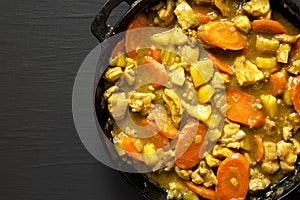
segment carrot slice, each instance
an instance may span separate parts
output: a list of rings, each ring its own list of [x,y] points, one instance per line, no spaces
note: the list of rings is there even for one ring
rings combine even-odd
[[[209,22],[203,25],[199,28],[197,33],[199,37],[207,43],[214,46],[221,48],[225,50],[227,49],[232,50],[239,50],[243,49],[246,45],[247,41],[246,37],[240,33],[237,29],[232,26],[230,26],[228,22],[222,21],[212,21],[214,22]]]
[[[141,139],[145,142],[143,143],[153,143],[154,145],[157,149],[162,148],[169,148],[169,139],[160,133],[158,128],[154,122],[147,119],[148,118],[143,118],[145,119],[140,120],[138,124],[145,127],[148,127],[153,130],[156,134],[148,138],[143,138]]]
[[[154,58],[157,62],[161,62],[161,53],[160,49],[157,48],[153,46],[151,46],[150,50],[150,54],[152,58]]]
[[[177,166],[183,169],[188,169],[193,167],[197,165],[200,161],[199,154],[206,132],[206,128],[202,124],[197,121],[192,120],[194,121],[189,121],[182,129],[177,141],[175,149],[175,162]]]
[[[222,161],[219,167],[218,166],[217,175],[218,183],[216,186],[216,195],[217,199],[221,200],[240,199],[245,199],[248,191],[249,177],[249,164],[247,160],[243,155],[238,153],[234,153],[231,157],[229,157]]]
[[[265,32],[270,33],[281,34],[283,33],[288,34],[288,32],[284,26],[280,23],[278,21],[266,19],[258,19],[260,20],[256,20],[252,21],[252,29],[257,32]]]
[[[233,69],[226,63],[223,61],[215,57],[214,55],[210,54],[209,55],[210,59],[212,60],[216,68],[220,71],[226,73],[230,75],[233,75],[234,73]]]
[[[281,90],[282,90],[286,87],[287,81],[287,76],[286,71],[279,71],[274,73],[269,77],[269,81],[272,87],[272,95],[276,96],[277,95],[279,94]]]
[[[264,147],[262,137],[261,139],[260,135],[254,135],[254,139],[256,146],[257,147],[253,149],[255,149],[254,158],[256,162],[260,162],[262,159],[264,155]]]
[[[208,22],[216,19],[220,16],[219,11],[210,6],[198,5],[193,5],[192,8],[195,14],[198,15],[201,24],[208,23]]]
[[[152,142],[157,149],[162,148],[169,148],[169,139],[167,138],[159,132],[153,136],[149,138],[149,141]]]
[[[169,78],[164,66],[161,63],[157,62],[154,58],[147,56],[144,59],[144,64],[147,64],[147,67],[151,76],[155,78],[155,83],[152,83],[152,85],[154,88],[158,88],[167,83]]]
[[[118,139],[116,141],[116,145],[117,145],[124,150],[127,154],[129,156],[139,161],[143,161],[143,157],[142,156],[137,150],[135,147],[136,138],[130,136],[124,133],[121,133],[116,136]]]
[[[177,129],[172,123],[171,117],[168,115],[163,107],[157,107],[151,111],[151,115],[153,116],[157,129],[164,137],[172,139],[176,137],[178,134],[179,133]]]
[[[226,117],[231,120],[238,123],[248,126],[251,128],[260,126],[264,124],[265,120],[264,114],[262,110],[259,109],[255,106],[256,102],[256,98],[242,91],[234,89],[233,89],[226,91],[227,108],[226,113]]]
[[[186,186],[192,191],[202,197],[206,199],[215,200],[216,200],[216,195],[214,190],[209,188],[207,188],[203,186],[197,185],[193,183],[190,181],[185,181]]]
[[[290,93],[292,102],[295,110],[296,110],[299,115],[300,115],[300,75],[299,75],[295,77],[294,77],[291,84],[291,89]]]
[[[141,34],[141,32],[127,31],[125,37],[125,44],[127,52],[128,57],[132,58],[136,56],[137,54],[136,50],[135,50],[139,45],[145,38],[145,35],[147,34]],[[135,29],[138,28],[142,28],[147,26],[147,16],[143,14],[138,14],[135,19],[128,25],[127,30]]]
[[[113,50],[111,54],[111,58],[113,58],[117,57],[119,53],[124,53],[125,51],[125,39],[123,39],[117,43]]]

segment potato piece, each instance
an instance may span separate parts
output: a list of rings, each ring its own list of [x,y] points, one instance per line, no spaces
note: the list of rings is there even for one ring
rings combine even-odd
[[[206,60],[198,61],[194,63],[190,66],[190,72],[195,88],[197,88],[202,85],[209,81],[212,77],[214,73],[214,71],[213,62],[209,59]]]
[[[276,63],[277,65],[276,58],[274,57],[257,57],[255,61],[255,63],[257,66],[258,67],[261,69],[271,69],[276,68]]]
[[[183,45],[187,43],[189,41],[188,36],[187,36],[178,29],[176,29],[175,28],[167,31],[155,34],[151,36],[151,40],[159,44],[168,46],[169,45]]]
[[[205,105],[207,104],[202,105],[202,104],[191,105],[185,102],[186,101],[181,101],[182,106],[184,107],[189,115],[196,118],[197,119],[203,122],[206,122],[208,120],[212,113],[212,109],[211,105]]]
[[[156,152],[155,145],[152,143],[150,143],[145,145],[143,150],[144,162],[148,165],[153,165],[158,162],[159,159],[157,154]]]
[[[278,112],[277,101],[276,97],[273,96],[269,94],[267,95],[261,95],[260,98],[262,102],[264,109],[267,115],[268,115],[272,118],[275,118],[277,116]]]
[[[198,100],[200,104],[202,104],[206,103],[210,101],[212,96],[214,95],[215,90],[211,85],[207,84],[202,86],[201,86],[198,91]]]
[[[184,84],[185,80],[185,73],[183,68],[181,67],[179,67],[175,69],[170,71],[169,74],[169,76],[170,82],[176,85],[181,86]]]
[[[277,55],[277,61],[281,63],[288,63],[289,53],[291,49],[291,45],[289,44],[280,44],[278,49],[276,53]]]

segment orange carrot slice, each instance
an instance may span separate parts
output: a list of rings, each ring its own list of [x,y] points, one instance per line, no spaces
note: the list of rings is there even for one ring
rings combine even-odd
[[[264,147],[262,138],[258,135],[254,135],[254,139],[256,146],[254,156],[254,158],[256,162],[260,162],[262,159],[264,155]]]
[[[257,32],[263,32],[272,33],[281,34],[283,33],[288,34],[288,32],[284,26],[280,23],[278,21],[266,19],[258,19],[260,20],[256,20],[252,21],[252,29]]]
[[[150,142],[154,144],[154,145],[157,149],[162,148],[169,148],[169,139],[160,133],[158,128],[154,122],[149,120],[145,118],[146,119],[142,119],[139,123],[139,125],[146,127],[146,126],[153,130],[153,132],[156,132],[156,134],[148,138],[143,138],[144,142],[146,143],[150,143]]]
[[[227,49],[232,50],[239,50],[243,49],[246,45],[247,41],[246,37],[239,32],[235,27],[229,25],[229,23],[224,21],[212,21],[214,22],[209,22],[205,24],[200,27],[197,33],[199,37],[207,43],[214,46],[221,48],[225,50]]]
[[[277,95],[279,94],[281,90],[285,89],[287,82],[287,76],[286,71],[279,71],[274,73],[269,77],[269,81],[272,87],[272,95],[276,96]]]
[[[214,55],[210,54],[209,55],[210,59],[212,60],[216,68],[220,71],[226,73],[230,75],[233,75],[234,73],[233,69],[225,62],[215,57]]]
[[[151,57],[155,59],[157,62],[161,62],[161,50],[153,46],[151,46],[150,49],[150,53]]]
[[[238,199],[245,199],[248,191],[249,177],[249,164],[247,160],[243,155],[238,153],[234,153],[231,157],[229,157],[222,161],[219,167],[218,166],[217,175],[218,183],[216,186],[216,195],[217,199],[223,200]]]
[[[174,139],[178,134],[179,133],[177,129],[173,124],[170,116],[168,115],[163,107],[157,107],[151,111],[151,115],[153,116],[155,125],[156,125],[157,129],[163,136],[167,138]]]
[[[300,115],[300,75],[299,75],[295,77],[294,77],[291,84],[291,89],[290,93],[292,102],[295,110],[296,110],[299,115]]]
[[[155,77],[155,82],[157,83],[152,83],[152,85],[154,88],[158,88],[167,83],[169,78],[167,73],[163,65],[155,60],[154,58],[147,56],[144,59],[144,64],[147,64],[147,67],[151,76],[154,77]]]
[[[146,34],[141,34],[141,32],[127,31],[125,37],[125,44],[127,52],[128,57],[132,58],[136,56],[137,54],[136,50],[135,50],[138,46],[145,38],[144,38]],[[143,14],[138,14],[135,19],[128,25],[127,30],[135,29],[138,28],[142,28],[147,26],[147,16]]]
[[[143,161],[143,156],[139,153],[135,147],[136,138],[130,136],[122,132],[115,137],[119,138],[116,140],[116,145],[117,145],[125,151],[127,155],[139,161]]]
[[[209,188],[207,188],[203,186],[197,185],[193,183],[190,181],[185,181],[186,186],[192,191],[202,197],[206,199],[215,200],[216,200],[216,195],[214,190]]]
[[[181,131],[180,135],[178,136],[178,140],[176,144],[175,151],[175,162],[177,166],[183,169],[187,169],[191,168],[195,166],[199,163],[200,160],[199,153],[201,149],[202,144],[206,134],[206,129],[204,125],[194,120],[189,122],[185,125]]]
[[[226,113],[226,117],[231,120],[238,123],[248,126],[251,128],[260,126],[264,124],[265,120],[264,114],[262,110],[259,109],[255,106],[256,102],[256,98],[242,91],[234,89],[231,89],[226,92],[227,109]]]

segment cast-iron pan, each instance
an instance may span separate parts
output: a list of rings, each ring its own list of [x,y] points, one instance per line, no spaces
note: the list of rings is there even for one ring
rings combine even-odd
[[[134,15],[158,1],[159,0],[108,0],[92,23],[91,30],[95,37],[101,42],[119,32],[125,31],[129,21],[133,19]],[[255,199],[259,200],[274,199],[282,199],[295,189],[300,185],[300,157],[295,164],[295,171],[288,174],[278,183],[269,187],[262,191],[253,194],[249,193],[246,199]],[[167,200],[165,190],[150,180],[144,174],[121,172],[126,178],[146,199],[153,200]],[[104,92],[110,85],[101,77],[96,86],[95,84],[95,106],[97,118],[101,127],[107,136],[99,136],[102,137],[107,137],[111,139],[110,131],[112,127],[107,122],[109,118],[109,113],[105,104],[104,103],[102,96]],[[300,0],[270,0],[271,4],[272,10],[280,10],[280,13],[284,15],[291,22],[297,27],[300,28]],[[125,2],[129,5],[129,9],[122,15],[117,23],[112,27],[107,22],[113,9]],[[111,44],[110,50],[116,44]],[[103,68],[108,66],[99,66]],[[108,51],[106,55],[110,54]],[[106,59],[110,58],[106,56]]]

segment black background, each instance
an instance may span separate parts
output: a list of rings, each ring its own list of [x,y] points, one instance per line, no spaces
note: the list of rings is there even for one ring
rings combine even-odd
[[[120,173],[105,166],[92,157],[83,146],[76,132],[72,116],[72,93],[73,83],[78,69],[85,57],[99,42],[90,33],[90,24],[106,0],[5,0],[0,2],[0,96],[1,100],[0,109],[0,200],[7,200],[47,199],[56,200],[60,199],[109,200],[117,200],[126,199],[137,200],[143,198],[126,181]],[[112,21],[118,18],[114,15]],[[300,194],[296,192],[294,198]]]

